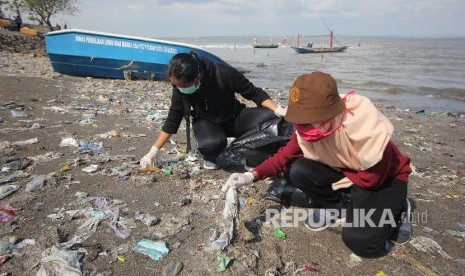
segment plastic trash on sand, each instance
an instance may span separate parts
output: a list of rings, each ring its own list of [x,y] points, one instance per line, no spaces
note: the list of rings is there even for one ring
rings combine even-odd
[[[42,175],[40,175],[35,177],[31,180],[31,181],[26,184],[26,189],[24,189],[28,192],[32,192],[38,189],[42,188],[46,180],[46,176]]]
[[[80,148],[79,149],[79,153],[90,153],[94,155],[97,155],[101,153],[103,149],[103,142],[97,143],[88,141],[87,139],[83,139],[79,141]]]
[[[14,212],[15,209],[8,203],[0,202],[0,223],[5,223],[10,221],[11,220],[16,217],[16,214]]]
[[[82,171],[89,173],[93,173],[97,171],[99,168],[98,169],[98,165],[95,164],[91,164],[91,165],[82,169]]]
[[[32,138],[32,139],[17,141],[11,143],[12,145],[17,146],[24,146],[33,144],[38,143],[38,138]]]
[[[226,256],[218,256],[218,266],[217,271],[220,272],[225,272],[228,267],[230,263],[231,259]]]
[[[79,192],[79,191],[75,193],[73,197],[75,201],[79,204],[82,204],[88,196],[88,194],[84,192]]]
[[[411,239],[410,243],[415,249],[419,251],[428,253],[432,253],[436,252],[444,258],[449,259],[451,259],[450,255],[447,254],[437,242],[429,238],[421,236],[419,236]]]
[[[159,221],[159,219],[154,216],[139,211],[135,213],[135,220],[140,221],[146,225],[148,226],[152,226],[158,223]]]
[[[2,199],[15,192],[19,189],[19,186],[17,185],[5,185],[0,187],[0,199]]]
[[[169,216],[165,217],[164,217],[158,225],[152,229],[149,228],[149,235],[157,238],[160,239],[170,236],[173,236],[180,232],[183,228],[185,226],[189,224],[188,220],[182,217],[178,216],[173,216],[167,217]]]
[[[17,181],[17,179],[23,176],[23,171],[15,171],[10,175],[4,178],[1,178],[0,180],[0,184],[2,184]]]
[[[54,246],[50,247],[52,248],[48,248],[42,252],[41,266],[39,270],[36,275],[37,276],[62,275],[74,276],[78,276],[82,275],[81,266],[80,262],[84,255],[82,252],[72,250],[60,249]]]
[[[27,113],[23,112],[25,111],[17,110],[11,110],[11,116],[14,118],[26,118],[28,117]]]
[[[79,226],[74,236],[69,241],[59,244],[60,249],[61,248],[71,248],[73,245],[82,243],[92,236],[96,231],[98,226],[103,218],[99,216],[90,218],[89,219]]]
[[[238,214],[239,205],[237,193],[236,188],[231,186],[227,189],[225,204],[223,211],[223,220],[222,225],[223,231],[218,238],[212,241],[210,245],[207,249],[207,251],[220,251],[227,247],[230,243],[233,237],[236,223],[236,218]]]
[[[15,244],[18,239],[16,235],[13,233],[4,233],[0,238],[0,257],[4,257],[4,256],[12,253],[12,249],[14,244]]]
[[[279,238],[281,239],[285,239],[286,237],[286,236],[285,232],[280,229],[280,227],[276,226],[274,228],[274,235]]]
[[[134,251],[141,253],[150,257],[151,259],[156,261],[161,259],[161,258],[169,253],[169,250],[166,245],[165,242],[159,241],[156,242],[151,240],[146,239],[142,239],[144,240],[139,241],[134,248]]]
[[[79,145],[78,141],[76,139],[72,138],[62,138],[62,140],[59,146],[62,147],[78,147]]]

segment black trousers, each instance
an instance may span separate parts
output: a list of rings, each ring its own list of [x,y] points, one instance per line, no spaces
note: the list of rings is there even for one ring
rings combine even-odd
[[[343,178],[343,174],[319,162],[305,158],[300,158],[291,165],[288,177],[291,183],[306,193],[314,204],[318,205],[322,208],[346,208],[346,223],[343,228],[342,233],[342,238],[347,247],[359,256],[367,258],[375,258],[383,256],[387,254],[386,243],[394,230],[393,220],[396,222],[400,221],[402,211],[407,195],[407,183],[394,179],[387,179],[380,189],[372,190],[365,189],[353,184],[349,189],[335,191],[331,189],[331,184]],[[350,200],[346,207],[342,200],[344,193],[350,193]],[[363,214],[369,215],[370,221],[374,223],[370,225],[369,221],[361,221]],[[389,214],[394,218],[390,220]]]
[[[197,143],[197,147],[205,160],[214,161],[227,146],[227,137],[237,137],[254,128],[259,124],[270,119],[275,118],[274,112],[267,108],[261,107],[257,107],[255,108],[245,108],[234,118],[224,123],[219,124],[203,119],[194,120],[193,125],[193,130]]]

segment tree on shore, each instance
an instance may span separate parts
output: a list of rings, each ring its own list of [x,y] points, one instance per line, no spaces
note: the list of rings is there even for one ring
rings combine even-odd
[[[0,1],[0,18],[6,18],[6,16],[3,11],[4,9],[4,5],[9,3],[7,2],[9,1]]]
[[[41,25],[47,25],[53,31],[53,27],[51,21],[51,17],[57,14],[66,14],[73,15],[78,12],[77,4],[77,0],[9,0],[10,5],[16,4],[20,7],[25,9],[29,16],[29,19],[36,21]]]
[[[19,15],[26,10],[25,9],[23,6],[23,2],[22,4],[21,0],[3,0],[5,1],[0,1],[0,4],[7,4],[7,6],[6,10],[10,11],[9,12],[9,17],[13,17],[14,15],[18,16]]]

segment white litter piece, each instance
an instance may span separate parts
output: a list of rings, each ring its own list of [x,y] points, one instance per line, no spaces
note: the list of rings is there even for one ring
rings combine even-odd
[[[194,162],[198,160],[198,158],[194,155],[189,155],[191,154],[187,155],[185,161],[193,163]]]
[[[61,113],[67,113],[69,112],[69,108],[65,108],[57,106],[53,106],[49,107],[47,106],[45,107],[41,107],[46,110],[50,110],[54,112]]]
[[[76,244],[79,244],[84,242],[85,241],[95,233],[99,224],[103,218],[101,216],[98,216],[90,218],[89,219],[79,226],[73,238],[67,242],[57,245],[61,248],[69,248]]]
[[[23,171],[19,170],[14,172],[10,175],[4,178],[1,178],[0,180],[0,184],[8,183],[9,182],[13,182],[17,180],[17,178],[19,178],[23,176]]]
[[[0,141],[0,150],[7,149],[5,148],[9,148],[11,147],[11,143],[8,141]]]
[[[347,265],[351,268],[359,265],[362,261],[362,259],[357,255],[353,253],[351,253],[349,257],[349,259]]]
[[[158,239],[163,239],[167,237],[173,236],[180,232],[183,228],[185,226],[189,224],[189,221],[186,219],[178,216],[178,217],[173,216],[171,217],[166,217],[162,218],[160,223],[155,227],[153,227],[154,229],[149,230],[150,237],[151,236],[155,237]]]
[[[50,247],[52,248],[48,248],[42,252],[41,267],[35,276],[65,275],[70,276],[78,276],[82,275],[80,260],[80,252],[71,250],[60,249],[55,246]]]
[[[443,257],[447,259],[451,259],[450,255],[447,254],[437,242],[429,238],[421,236],[417,237],[411,239],[410,243],[413,247],[419,251],[421,251],[427,253],[432,253],[436,252]]]
[[[62,140],[59,146],[62,147],[79,147],[79,144],[77,140],[73,138],[62,138]]]
[[[43,187],[44,184],[46,179],[46,176],[42,175],[34,177],[30,182],[29,181],[26,185],[25,191],[26,190],[28,192],[32,192]]]
[[[55,152],[48,152],[48,153],[32,157],[30,157],[36,164],[39,163],[49,162],[49,161],[60,158],[64,155],[63,153]]]
[[[34,138],[30,139],[21,141],[18,141],[12,142],[12,145],[17,146],[22,146],[29,145],[33,144],[38,143],[38,138]]]
[[[223,221],[222,225],[223,231],[217,239],[213,241],[206,251],[220,251],[226,248],[230,243],[233,237],[236,224],[236,218],[238,214],[238,208],[239,204],[237,194],[236,187],[230,186],[228,190],[227,189],[225,204],[223,212]]]
[[[0,187],[0,199],[2,199],[13,193],[19,189],[19,186],[17,185],[5,185]]]
[[[139,211],[135,213],[135,220],[140,221],[146,225],[148,226],[152,226],[158,223],[159,221],[159,219],[154,216]]]
[[[23,112],[25,111],[17,110],[11,110],[11,116],[14,118],[26,118],[28,117],[27,113]]]
[[[98,169],[98,165],[94,164],[91,165],[82,169],[82,171],[90,173],[96,172]]]
[[[20,242],[13,245],[12,248],[12,254],[17,256],[21,256],[23,254],[19,252],[24,250],[21,250],[29,246],[35,246],[36,244],[36,240],[34,239],[25,239]]]

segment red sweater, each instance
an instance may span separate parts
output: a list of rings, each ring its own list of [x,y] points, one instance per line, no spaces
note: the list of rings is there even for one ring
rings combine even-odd
[[[340,168],[345,177],[351,180],[354,184],[367,189],[374,189],[378,188],[388,179],[394,178],[403,182],[408,183],[408,176],[411,172],[410,163],[410,159],[402,154],[394,143],[391,140],[387,145],[382,158],[380,162],[368,169],[363,171],[358,171],[346,168]],[[256,168],[255,170],[258,174],[260,180],[272,176],[276,176],[280,171],[285,171],[292,162],[299,158],[303,158],[303,154],[299,146],[296,133],[294,132],[289,142],[284,147],[280,148],[276,154],[269,158]]]

